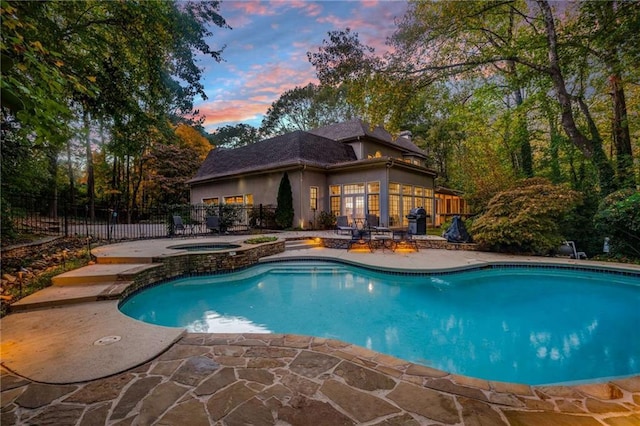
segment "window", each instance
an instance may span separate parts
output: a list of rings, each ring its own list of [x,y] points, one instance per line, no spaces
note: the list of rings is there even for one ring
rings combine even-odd
[[[400,195],[389,195],[389,226],[398,226],[401,224],[400,219]]]
[[[203,200],[203,204],[210,205],[219,205],[219,198],[217,197],[214,197],[210,198],[204,198]]]
[[[408,220],[405,216],[410,213],[410,212],[413,207],[413,197],[409,196],[404,196],[402,202],[403,206],[402,213],[402,224],[406,226],[407,224],[408,226]]]
[[[398,183],[389,183],[389,191],[390,193],[399,194],[400,192],[400,184]]]
[[[370,194],[375,193],[379,193],[380,191],[380,184],[377,180],[376,182],[369,182],[367,185],[367,192]]]
[[[311,188],[310,186],[310,208],[313,210],[317,210],[318,206],[318,187],[316,187],[312,186]]]
[[[424,189],[425,188],[416,186],[415,189],[415,195],[419,197],[422,197],[424,194]]]
[[[402,194],[406,196],[414,195],[413,194],[413,186],[409,185],[402,185]]]
[[[234,196],[230,196],[224,197],[224,203],[227,204],[240,204],[240,205],[244,203],[244,197],[241,195],[238,195]]]
[[[379,194],[369,194],[367,197],[368,214],[372,214],[378,216],[380,215],[380,198]]]
[[[330,185],[329,189],[330,191],[330,195],[340,195],[341,193],[341,186],[339,185]]]
[[[365,188],[364,183],[358,183],[356,184],[345,184],[343,190],[344,190],[344,194],[362,194],[365,192]]]
[[[330,199],[330,210],[332,215],[336,216],[340,216],[341,214],[341,197],[339,196],[331,196]]]
[[[249,206],[253,206],[254,202],[253,201],[253,195],[251,194],[246,194],[245,197],[245,205]]]

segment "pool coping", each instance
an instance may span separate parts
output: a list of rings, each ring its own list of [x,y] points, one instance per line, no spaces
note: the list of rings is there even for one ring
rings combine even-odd
[[[337,341],[327,345],[338,347],[352,358],[366,365],[373,359],[384,359],[381,369],[392,375],[405,374],[408,368],[428,372],[429,377],[446,377],[461,387],[454,392],[466,392],[469,388],[496,391],[501,393],[543,400],[550,395],[567,397],[578,394],[602,400],[616,400],[623,396],[624,404],[638,411],[638,402],[633,408],[629,405],[635,398],[640,402],[640,375],[594,381],[576,384],[565,384],[533,386],[515,383],[497,382],[456,375],[433,369],[368,350],[359,346]],[[151,361],[167,351],[181,340],[193,338],[193,333],[172,329],[162,336],[159,347],[141,357],[134,356],[123,366],[108,365],[98,362],[88,364],[94,375],[82,377],[77,380],[67,378],[62,382],[49,379],[65,369],[70,372],[77,371],[78,363],[87,362],[74,358],[86,345],[86,341],[75,348],[73,338],[64,343],[70,356],[51,365],[51,357],[45,357],[44,365],[37,365],[37,371],[49,371],[47,380],[38,379],[38,374],[33,377],[20,366],[16,367],[16,360],[6,361],[6,333],[1,333],[3,350],[2,363],[3,367],[35,382],[54,383],[73,383],[79,381],[89,381],[111,376]],[[572,268],[599,269],[609,272],[628,272],[634,275],[640,275],[640,267],[616,264],[611,265],[600,262],[573,261],[540,258],[536,259],[519,258],[515,261],[511,255],[504,260],[488,259],[478,259],[486,256],[474,254],[474,262],[440,268],[414,268],[414,273],[451,273],[463,270],[509,265],[559,266]],[[422,255],[401,254],[386,254],[387,262],[374,262],[370,254],[346,256],[345,250],[331,249],[307,249],[303,253],[299,250],[295,253],[285,252],[260,259],[260,262],[273,262],[296,259],[331,260],[377,270],[399,271],[403,268],[388,267],[388,259],[410,261],[423,256],[433,259],[437,253],[431,249],[421,251]],[[38,323],[48,316],[41,309],[12,315],[2,319],[3,330],[13,315],[38,316]],[[226,335],[211,333],[211,339],[257,339],[256,335],[246,334]],[[127,317],[119,327],[125,329],[137,326],[139,322]],[[108,304],[114,314],[124,316],[117,309],[119,301],[114,300]],[[310,339],[316,342],[329,340],[310,337],[289,335],[291,339]],[[102,332],[99,322],[93,322],[94,332],[99,336]],[[67,307],[72,310],[84,309],[93,303]],[[92,320],[96,313],[87,313],[87,321]],[[130,357],[136,353],[125,348],[124,352]],[[31,366],[38,364],[37,360],[30,359]],[[124,353],[121,346],[117,353]],[[169,240],[169,244],[175,244],[175,240]],[[263,334],[261,339],[270,339]],[[34,325],[22,324],[27,328]],[[156,239],[150,244],[158,244]],[[506,403],[497,401],[492,403]]]

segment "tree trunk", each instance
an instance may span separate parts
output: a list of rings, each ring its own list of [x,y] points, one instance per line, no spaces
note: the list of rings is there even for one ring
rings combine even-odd
[[[71,139],[68,139],[66,149],[67,147],[67,156],[69,185],[69,189],[70,195],[69,200],[71,206],[75,206],[75,179],[73,171],[72,159],[71,146]]]
[[[547,39],[549,63],[549,71],[561,109],[561,124],[573,144],[581,150],[584,155],[592,160],[598,171],[600,188],[604,195],[611,193],[615,188],[615,183],[613,179],[613,169],[602,148],[601,139],[585,105],[580,105],[587,120],[594,140],[589,139],[577,128],[572,109],[572,99],[567,91],[559,60],[558,52],[557,35],[553,15],[547,0],[535,0],[540,8],[543,17]]]
[[[556,93],[557,98],[561,108],[561,123],[563,128],[571,140],[583,153],[587,158],[591,158],[593,154],[593,147],[591,141],[581,133],[577,126],[573,115],[571,98],[567,91],[563,75],[560,67],[557,42],[557,34],[555,28],[554,18],[549,3],[545,0],[536,0],[542,13],[545,27],[548,49],[549,67],[549,71]]]
[[[636,188],[636,182],[630,133],[629,128],[624,88],[619,75],[613,71],[609,79],[611,87],[614,115],[612,132],[617,162],[617,175],[620,188]]]
[[[57,180],[58,160],[58,148],[50,147],[47,153],[48,160],[49,176],[49,183],[48,193],[49,197],[48,210],[47,215],[52,218],[57,218],[58,202]]]
[[[87,190],[89,214],[91,220],[95,220],[95,182],[93,160],[91,145],[90,131],[89,114],[85,109],[83,116],[84,135],[86,152],[87,172]]]
[[[544,109],[547,116],[549,126],[550,144],[550,158],[551,178],[552,182],[557,184],[563,181],[562,173],[560,167],[559,152],[561,137],[557,127],[557,119],[556,115],[552,109],[548,107]]]

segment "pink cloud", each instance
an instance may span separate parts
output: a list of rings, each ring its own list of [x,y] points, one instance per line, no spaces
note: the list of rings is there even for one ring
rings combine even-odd
[[[276,13],[275,8],[270,7],[270,3],[257,1],[234,1],[223,3],[225,7],[228,7],[232,9],[237,10],[247,15],[258,15],[262,16],[275,15]]]
[[[252,67],[252,70],[244,75],[245,84],[245,88],[257,93],[272,93],[274,96],[273,101],[283,92],[294,88],[297,86],[304,86],[311,82],[317,83],[317,80],[309,70],[301,70],[289,67],[279,63],[270,63],[259,67]]]
[[[379,3],[379,1],[377,0],[361,0],[360,3],[363,7],[372,8],[378,7]]]
[[[204,122],[204,127],[214,127],[231,122],[244,122],[257,119],[265,113],[270,105],[270,103],[259,103],[252,101],[241,99],[228,99],[224,101],[217,101],[204,103],[198,106],[200,115],[205,117]]]

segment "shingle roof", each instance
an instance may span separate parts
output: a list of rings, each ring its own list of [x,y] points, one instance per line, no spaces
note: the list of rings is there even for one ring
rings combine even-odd
[[[310,133],[326,137],[338,141],[343,141],[354,140],[360,137],[366,136],[378,140],[401,150],[410,152],[425,157],[425,152],[419,148],[408,139],[399,136],[394,142],[392,135],[381,126],[377,126],[373,128],[367,123],[358,118],[350,121],[335,124],[322,127],[309,131]]]
[[[294,164],[304,164],[321,166],[357,160],[356,155],[350,146],[334,140],[302,131],[297,131],[236,148],[232,149],[218,148],[211,150],[195,176],[188,182],[192,183],[217,177]]]

